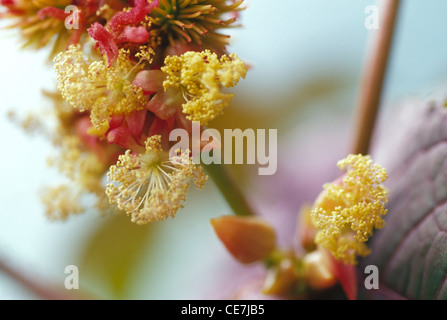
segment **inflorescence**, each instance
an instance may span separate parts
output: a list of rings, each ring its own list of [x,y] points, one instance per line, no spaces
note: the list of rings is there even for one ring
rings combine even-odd
[[[234,95],[222,91],[235,86],[241,78],[245,78],[248,66],[235,55],[226,53],[228,37],[218,31],[235,25],[243,0],[134,0],[130,1],[76,0],[0,0],[0,4],[7,10],[1,14],[16,21],[10,26],[20,28],[26,44],[40,48],[53,43],[52,55],[60,92],[52,95],[57,125],[54,143],[62,153],[49,161],[68,177],[69,183],[47,189],[42,195],[49,217],[63,219],[84,210],[82,196],[87,193],[98,196],[97,207],[104,207],[104,198],[114,207],[127,213],[133,222],[141,224],[173,217],[183,205],[190,182],[201,188],[207,179],[200,166],[193,164],[191,154],[187,149],[172,153],[168,134],[179,127],[191,133],[192,121],[199,121],[203,126],[220,115]],[[106,176],[109,184],[103,184]]]
[[[373,164],[371,156],[350,155],[338,163],[339,168],[346,171],[345,175],[333,183],[325,184],[324,189],[317,199],[311,212],[312,223],[318,230],[316,235],[315,242],[330,251],[335,258],[350,264],[356,263],[356,255],[363,256],[369,255],[370,251],[366,243],[373,233],[373,229],[381,229],[385,224],[382,216],[386,214],[387,191],[383,184],[387,177],[386,170],[377,164]]]

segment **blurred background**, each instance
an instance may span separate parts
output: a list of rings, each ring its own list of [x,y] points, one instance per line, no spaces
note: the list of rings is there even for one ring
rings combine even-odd
[[[142,227],[131,224],[124,216],[104,216],[93,210],[61,222],[51,222],[46,217],[38,195],[42,187],[60,184],[65,179],[45,163],[47,157],[56,153],[50,142],[39,135],[27,135],[7,118],[7,112],[12,109],[24,116],[30,111],[48,108],[49,101],[42,96],[41,89],[54,90],[56,83],[52,65],[47,63],[48,51],[21,50],[18,33],[13,30],[0,30],[0,136],[2,143],[0,162],[0,260],[28,279],[46,287],[64,290],[65,266],[73,265],[79,266],[80,288],[78,295],[103,299],[203,299],[229,297],[245,283],[263,272],[258,266],[239,266],[229,255],[213,233],[209,219],[232,212],[211,181],[202,191],[190,190],[184,209],[179,211],[176,218]],[[232,166],[231,170],[260,213],[270,219],[277,229],[280,243],[285,246],[292,246],[297,213],[302,205],[313,200],[323,183],[335,177],[336,161],[347,154],[351,139],[352,115],[356,102],[360,77],[369,42],[377,31],[365,29],[365,7],[381,3],[371,0],[280,0],[245,0],[247,9],[241,13],[242,28],[231,30],[232,44],[228,49],[253,66],[246,77],[234,90],[235,98],[225,114],[209,125],[218,128],[249,128],[278,129],[278,172],[273,176],[257,176],[254,166]],[[409,0],[402,3],[384,94],[384,106],[380,115],[382,120],[400,100],[414,96],[425,97],[447,83],[447,18],[447,2]],[[4,272],[0,272],[0,299],[35,299],[39,297]],[[0,27],[6,27],[10,21],[0,21]]]

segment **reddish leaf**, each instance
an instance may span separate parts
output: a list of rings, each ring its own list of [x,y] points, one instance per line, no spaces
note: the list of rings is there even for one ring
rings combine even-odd
[[[405,105],[400,116],[404,121],[397,123],[398,118],[394,116],[391,124],[383,134],[383,138],[377,149],[383,165],[387,168],[389,175],[386,185],[389,189],[388,213],[386,217],[387,225],[374,236],[371,246],[373,254],[364,261],[364,265],[375,265],[379,268],[381,297],[392,291],[392,296],[398,295],[412,299],[447,299],[447,123],[447,109],[442,101],[436,102],[413,102]]]

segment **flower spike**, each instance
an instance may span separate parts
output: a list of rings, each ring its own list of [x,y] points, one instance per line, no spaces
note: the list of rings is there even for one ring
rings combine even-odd
[[[347,264],[356,264],[356,255],[365,256],[371,252],[366,244],[374,229],[381,229],[386,223],[381,217],[386,214],[385,204],[387,200],[387,191],[382,184],[387,179],[387,174],[384,168],[372,162],[371,156],[350,155],[343,160],[339,161],[338,166],[348,172],[342,178],[333,183],[324,185],[324,190],[317,199],[311,214],[313,224],[319,230],[315,239],[316,243],[329,250],[336,259],[342,260]]]

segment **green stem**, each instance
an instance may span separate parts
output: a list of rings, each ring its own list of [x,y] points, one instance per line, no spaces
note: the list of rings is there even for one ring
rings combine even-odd
[[[239,187],[235,182],[228,171],[225,165],[219,164],[211,164],[209,165],[203,165],[204,168],[226,200],[233,211],[235,215],[242,216],[251,216],[255,215],[246,198]]]

